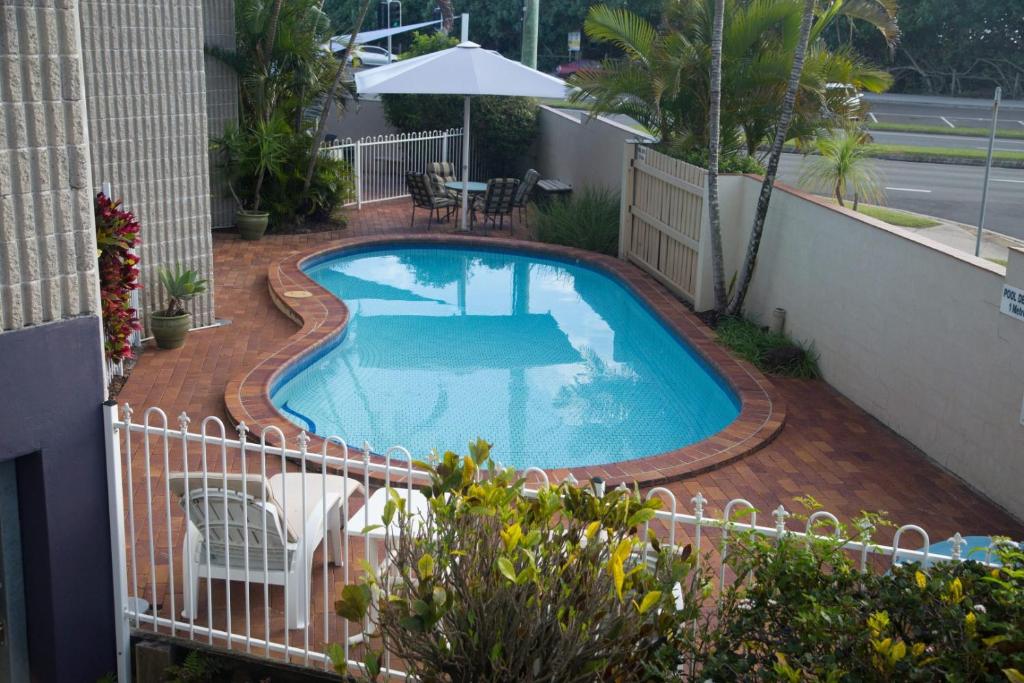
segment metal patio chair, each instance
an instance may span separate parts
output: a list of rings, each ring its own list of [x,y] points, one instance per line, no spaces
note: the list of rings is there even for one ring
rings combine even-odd
[[[532,192],[540,178],[539,172],[531,168],[525,173],[523,178],[519,185],[513,200],[513,207],[518,210],[519,220],[528,226],[527,215],[526,209],[530,199]]]
[[[440,223],[441,219],[440,209],[445,209],[445,219],[446,221],[457,206],[457,201],[446,195],[437,193],[434,186],[425,173],[410,172],[406,174],[406,184],[413,201],[413,207],[410,228],[414,227],[416,208],[428,209],[428,230],[432,225],[435,214]]]
[[[509,216],[511,229],[511,216],[517,191],[520,185],[520,180],[513,178],[493,178],[488,181],[486,191],[483,196],[477,197],[473,203],[473,218],[479,212],[485,225],[489,221],[496,227],[503,228],[505,216]]]

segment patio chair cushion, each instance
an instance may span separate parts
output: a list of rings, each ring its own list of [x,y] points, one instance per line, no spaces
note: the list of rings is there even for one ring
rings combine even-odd
[[[406,181],[408,190],[416,207],[435,209],[449,207],[455,204],[455,200],[443,192],[437,193],[433,182],[429,180],[426,174],[410,172],[406,174]]]
[[[428,164],[428,175],[434,187],[435,193],[441,196],[447,196],[452,197],[457,193],[449,188],[445,187],[445,183],[458,181],[456,166],[453,162],[433,162]]]
[[[531,168],[525,174],[517,189],[515,197],[512,204],[517,207],[525,207],[534,188],[540,178],[539,172]]]

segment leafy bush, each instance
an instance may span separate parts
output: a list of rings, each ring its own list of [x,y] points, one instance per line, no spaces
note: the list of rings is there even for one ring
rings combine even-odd
[[[567,198],[557,198],[537,209],[537,221],[538,238],[544,242],[585,249],[609,255],[616,255],[618,251],[620,212],[620,199],[617,193],[607,190],[587,187]]]
[[[977,562],[941,563],[924,571],[916,563],[895,566],[886,574],[860,572],[842,546],[844,541],[827,537],[810,542],[790,536],[777,540],[741,532],[729,544],[729,565],[737,577],[719,598],[712,617],[705,619],[682,651],[662,652],[658,662],[668,663],[699,661],[701,679],[720,681],[979,681],[1019,681],[1024,665],[1024,554],[1016,550],[1001,551],[1002,569],[990,570]]]
[[[645,681],[648,657],[668,642],[660,634],[669,632],[673,623],[695,619],[699,588],[690,547],[670,549],[654,543],[646,556],[639,532],[659,507],[659,500],[646,501],[637,493],[618,489],[600,498],[588,490],[566,484],[542,488],[535,499],[523,494],[523,481],[512,471],[495,468],[489,457],[489,444],[479,439],[465,458],[448,451],[437,465],[417,464],[430,471],[429,510],[424,519],[413,519],[404,509],[403,500],[395,495],[384,510],[385,523],[395,518],[399,532],[386,542],[385,572],[344,588],[338,614],[352,620],[362,620],[372,601],[378,610],[373,619],[388,649],[404,661],[414,675],[425,681]],[[370,651],[363,667],[372,680],[379,671],[380,652]],[[489,467],[488,477],[477,482],[479,468]]]
[[[818,378],[821,374],[817,364],[817,355],[812,346],[805,347],[782,334],[771,333],[751,321],[736,317],[726,317],[719,321],[716,332],[721,343],[762,370],[773,374],[806,379]]]
[[[726,152],[720,155],[719,164],[719,172],[725,174],[749,174],[763,175],[766,169],[755,157],[744,153],[732,152]],[[681,150],[665,145],[657,145],[657,150],[686,162],[707,169],[709,161],[708,149],[704,148],[692,148]]]
[[[113,201],[101,192],[96,197],[95,214],[101,305],[104,335],[104,350],[107,359],[115,363],[130,358],[134,355],[129,341],[133,332],[141,329],[137,310],[131,307],[131,291],[140,288],[138,263],[140,258],[132,250],[140,244],[140,225],[132,213],[121,210],[121,200]]]
[[[522,170],[519,166],[525,152],[536,138],[538,126],[536,101],[528,98],[489,96],[472,97],[471,138],[473,148],[482,160],[489,177],[519,176]],[[414,132],[426,130],[442,130],[461,127],[463,122],[463,97],[444,95],[391,95],[381,96],[386,118],[390,124],[403,132]],[[457,45],[458,40],[436,33],[427,35],[417,34],[410,49],[403,54],[403,58],[417,57]]]

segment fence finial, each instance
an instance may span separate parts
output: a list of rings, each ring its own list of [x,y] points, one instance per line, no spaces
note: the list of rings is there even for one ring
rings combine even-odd
[[[310,438],[304,429],[299,434],[296,439],[301,451],[306,451]]]
[[[698,492],[691,500],[694,506],[695,513],[698,518],[703,517],[704,505],[707,502],[705,498],[699,490]]]
[[[959,561],[961,558],[962,547],[966,545],[966,541],[958,531],[952,537],[948,539],[952,547],[951,557],[952,561]]]
[[[180,428],[183,432],[187,431],[191,421],[191,419],[184,410],[178,415],[178,423]]]
[[[122,410],[126,422],[130,422],[134,411],[130,404],[126,402],[123,406]]]
[[[244,421],[240,421],[237,426],[236,429],[239,434],[240,440],[245,440],[246,436],[248,432],[248,428]]]
[[[786,519],[791,515],[781,503],[773,512],[776,519],[776,530],[780,538],[786,531]]]

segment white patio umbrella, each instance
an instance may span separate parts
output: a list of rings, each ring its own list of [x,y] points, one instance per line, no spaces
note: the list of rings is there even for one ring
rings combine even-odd
[[[565,96],[567,87],[564,81],[542,73],[506,58],[495,52],[482,49],[478,44],[465,40],[455,47],[361,72],[356,75],[357,91],[361,94],[447,94],[464,96],[461,229],[466,231],[470,138],[470,100],[471,96],[486,95],[561,98]]]

